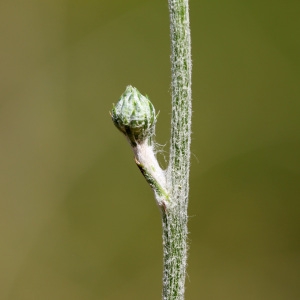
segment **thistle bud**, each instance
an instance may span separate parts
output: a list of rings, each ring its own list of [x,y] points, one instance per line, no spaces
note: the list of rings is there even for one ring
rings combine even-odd
[[[129,140],[132,145],[140,144],[148,138],[150,138],[154,134],[154,130],[156,121],[155,109],[153,105],[148,98],[144,96],[135,88],[131,86],[127,86],[125,92],[121,95],[120,99],[117,104],[113,107],[111,115],[113,121],[115,125]]]

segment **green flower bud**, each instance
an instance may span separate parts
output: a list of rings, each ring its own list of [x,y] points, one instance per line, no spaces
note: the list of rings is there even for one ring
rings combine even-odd
[[[121,96],[121,97],[117,104],[113,107],[111,115],[113,121],[115,125],[121,132],[127,136],[131,144],[134,145],[138,144],[142,142],[153,135],[156,121],[155,109],[153,105],[148,98],[144,96],[135,88],[131,86],[127,86],[126,90]]]

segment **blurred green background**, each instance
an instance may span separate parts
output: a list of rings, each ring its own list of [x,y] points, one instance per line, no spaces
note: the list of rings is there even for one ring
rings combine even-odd
[[[160,299],[162,266],[161,221],[152,193],[135,165],[131,151],[126,141],[113,125],[108,112],[129,83],[135,86],[143,93],[147,94],[160,112],[157,128],[157,141],[164,146],[166,158],[169,145],[170,101],[169,23],[167,0],[126,0],[105,1],[87,0],[15,1],[2,0],[0,4],[1,60],[0,87],[0,300],[39,300]],[[300,300],[300,223],[299,219],[300,179],[300,73],[299,0],[277,1],[202,1],[190,0],[191,16],[193,67],[193,123],[190,204],[189,211],[190,247],[186,299],[235,300]]]

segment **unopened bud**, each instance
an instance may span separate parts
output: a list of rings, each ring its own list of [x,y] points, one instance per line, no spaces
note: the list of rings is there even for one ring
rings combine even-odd
[[[131,86],[128,86],[118,102],[113,108],[111,113],[112,119],[115,125],[121,132],[127,136],[131,144],[134,145],[141,143],[154,134],[154,130],[156,121],[155,109],[153,105],[148,98],[144,96],[135,88]]]

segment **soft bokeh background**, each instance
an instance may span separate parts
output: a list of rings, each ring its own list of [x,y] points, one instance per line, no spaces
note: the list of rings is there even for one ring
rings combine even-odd
[[[152,193],[134,163],[131,151],[125,140],[112,124],[108,112],[129,83],[134,85],[143,93],[147,94],[160,112],[156,140],[168,151],[170,107],[169,19],[166,0],[117,0],[113,1],[89,0],[14,1],[2,0],[0,4],[1,60],[0,83],[0,300],[67,300],[160,299],[162,266],[161,221]],[[300,224],[299,220],[300,180],[300,77],[299,0],[279,1],[202,1],[190,0],[193,45],[193,123],[190,207],[190,248],[186,299],[235,300],[300,300]]]

